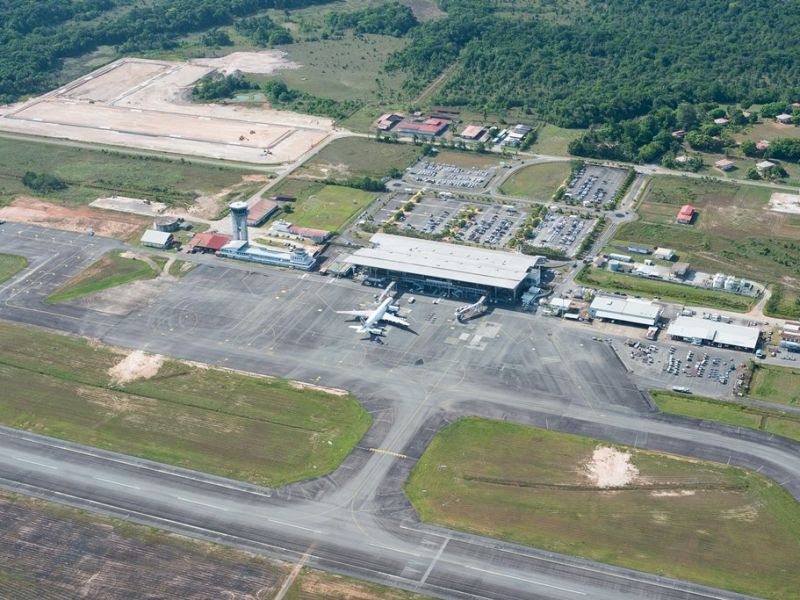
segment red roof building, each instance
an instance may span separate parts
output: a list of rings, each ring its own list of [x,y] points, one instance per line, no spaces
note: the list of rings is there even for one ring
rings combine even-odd
[[[321,243],[326,241],[331,236],[331,232],[323,230],[300,227],[292,225],[288,229],[289,233],[308,239],[316,243]]]
[[[695,216],[696,210],[693,206],[687,204],[687,205],[682,206],[677,216],[676,221],[682,224],[691,224]]]
[[[279,206],[275,201],[263,199],[260,199],[248,208],[247,225],[253,227],[257,227],[264,223],[268,218],[279,210]]]
[[[215,232],[203,232],[194,235],[192,239],[189,243],[192,252],[214,253],[221,249],[224,245],[231,241],[232,236]]]
[[[444,132],[450,123],[448,120],[440,118],[429,118],[424,120],[412,120],[406,119],[400,122],[396,127],[397,131],[401,133],[431,137],[439,136]]]

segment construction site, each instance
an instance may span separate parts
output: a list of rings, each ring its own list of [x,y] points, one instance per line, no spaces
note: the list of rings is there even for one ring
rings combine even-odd
[[[123,58],[50,92],[0,112],[0,131],[179,154],[260,164],[280,164],[294,161],[326,141],[333,134],[333,121],[327,118],[262,108],[253,108],[212,103],[204,104],[191,102],[191,87],[200,78],[216,70],[245,69],[249,72],[267,73],[295,66],[283,57],[283,52],[236,53],[224,58],[183,63],[135,58]]]

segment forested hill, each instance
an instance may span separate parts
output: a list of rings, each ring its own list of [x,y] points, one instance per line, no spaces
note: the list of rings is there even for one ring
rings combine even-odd
[[[428,22],[412,31],[412,43],[391,61],[390,67],[406,70],[413,74],[412,84],[421,88],[449,64],[458,61],[458,67],[434,101],[440,104],[461,105],[500,111],[514,107],[528,107],[535,115],[562,126],[581,127],[644,115],[659,106],[676,106],[681,102],[766,102],[800,96],[800,0],[565,0],[440,0],[440,5],[449,12],[446,18]]]
[[[9,102],[23,95],[41,92],[53,86],[63,58],[80,55],[103,45],[113,45],[122,53],[174,47],[181,35],[231,23],[237,17],[248,15],[267,8],[295,8],[324,3],[330,0],[153,0],[146,2],[134,0],[0,0],[0,102]]]

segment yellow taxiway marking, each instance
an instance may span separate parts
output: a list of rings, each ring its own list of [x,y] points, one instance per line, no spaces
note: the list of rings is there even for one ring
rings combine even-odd
[[[369,448],[369,451],[375,453],[379,453],[388,455],[403,459],[408,458],[407,455],[400,453],[383,449],[377,448]]]

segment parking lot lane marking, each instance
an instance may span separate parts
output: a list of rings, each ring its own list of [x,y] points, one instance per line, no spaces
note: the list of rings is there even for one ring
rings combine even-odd
[[[219,510],[226,512],[228,512],[228,508],[221,507],[214,505],[181,497],[176,496],[177,499],[181,501]]]
[[[58,468],[57,466],[49,465],[38,462],[20,457],[14,456],[13,458],[18,461],[35,465],[53,470],[57,470]]]
[[[562,587],[526,578],[516,576],[469,565],[464,565],[466,568],[488,574],[507,578],[545,587],[579,595],[584,596],[588,595],[584,592]]]
[[[120,482],[112,480],[102,478],[98,477],[94,477],[95,480],[128,488],[138,490],[142,489],[138,486],[127,484]]]

